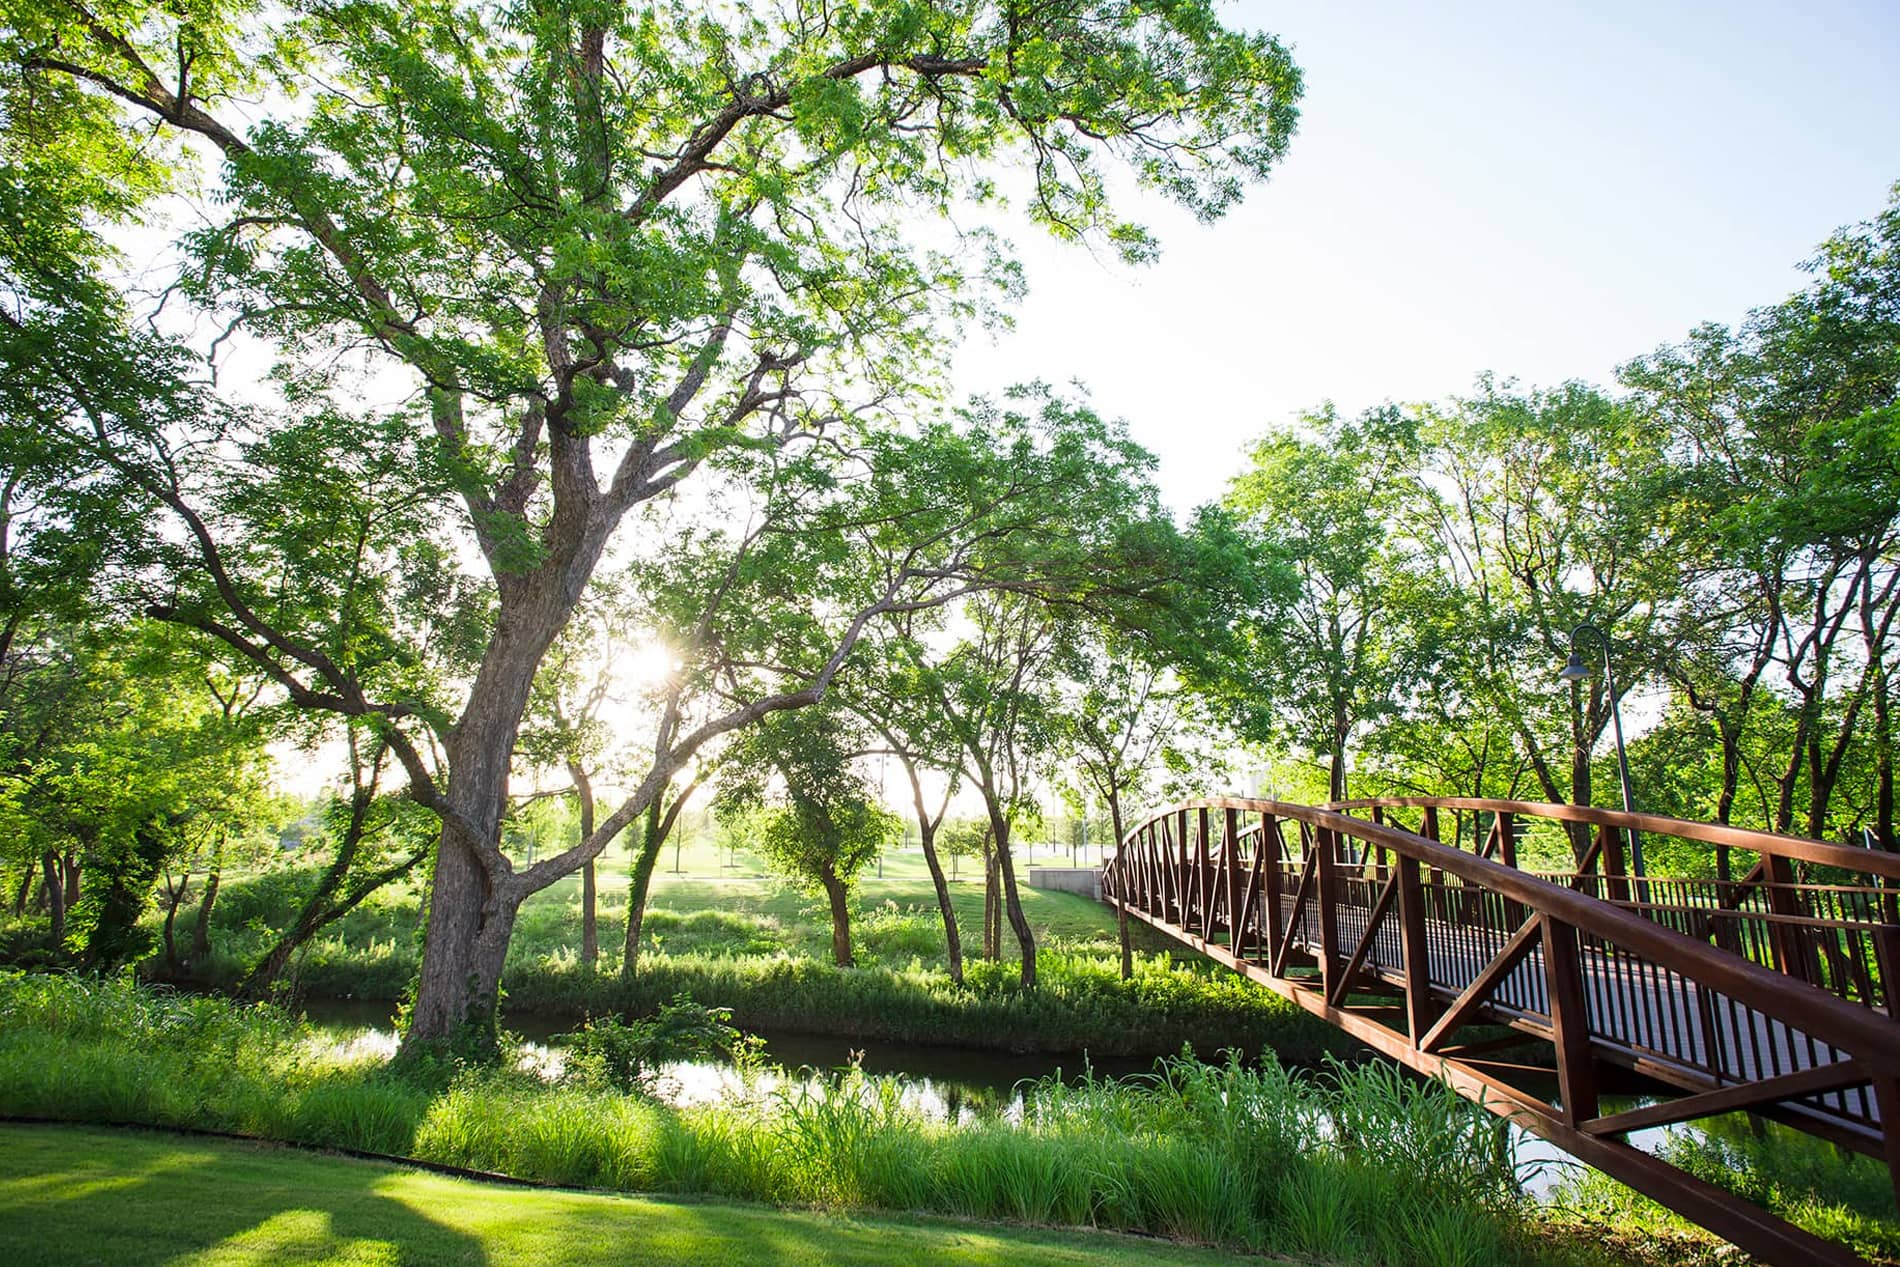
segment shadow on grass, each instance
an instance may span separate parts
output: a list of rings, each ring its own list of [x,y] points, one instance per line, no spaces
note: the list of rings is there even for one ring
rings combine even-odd
[[[936,1219],[900,1221],[789,1213],[758,1206],[686,1202],[481,1184],[377,1164],[265,1146],[147,1132],[56,1126],[0,1125],[0,1264],[17,1265],[103,1263],[116,1267],[169,1264],[333,1263],[351,1265],[543,1264],[564,1267],[613,1262],[618,1267],[723,1267],[734,1263],[793,1267],[931,1262],[939,1267],[1027,1263],[1105,1267],[1211,1267],[1232,1257],[1164,1243],[1081,1232],[1003,1229]]]
[[[291,1152],[280,1147],[212,1141],[153,1132],[10,1125],[0,1129],[0,1261],[10,1265],[100,1263],[118,1267],[185,1262],[228,1264],[325,1263],[362,1264],[485,1264],[490,1261],[480,1240],[426,1216],[409,1203],[378,1191],[390,1172],[385,1168]]]

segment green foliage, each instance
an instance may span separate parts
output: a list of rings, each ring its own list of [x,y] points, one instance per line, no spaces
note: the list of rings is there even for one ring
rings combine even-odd
[[[1740,1196],[1821,1237],[1840,1243],[1874,1263],[1900,1261],[1900,1214],[1896,1210],[1890,1173],[1879,1161],[1840,1149],[1787,1127],[1735,1114],[1700,1122],[1693,1131],[1673,1133],[1661,1147],[1665,1159],[1698,1178]],[[1587,1171],[1566,1181],[1557,1194],[1557,1203],[1588,1227],[1619,1229],[1620,1235],[1696,1245],[1700,1231],[1648,1198],[1602,1175]]]
[[[1475,1244],[1496,1264],[1546,1262],[1535,1219],[1516,1197],[1507,1154],[1445,1155],[1487,1113],[1444,1088],[1424,1083],[1401,1099],[1291,1072],[1277,1063],[1164,1061],[1153,1076],[1122,1081],[1045,1079],[1023,1087],[1021,1111],[960,1124],[930,1120],[906,1105],[902,1083],[847,1070],[773,1090],[757,1084],[720,1104],[677,1110],[594,1086],[546,1083],[493,1069],[452,1072],[446,1085],[420,1082],[320,1053],[308,1033],[275,1013],[208,999],[180,1001],[118,986],[0,976],[0,1112],[237,1129],[276,1138],[374,1149],[557,1184],[716,1194],[827,1208],[932,1210],[981,1218],[1134,1230],[1252,1250],[1300,1249],[1378,1264],[1455,1263]],[[1346,1119],[1357,1125],[1349,1136],[1331,1128]]]
[[[152,938],[139,926],[159,874],[213,838],[255,838],[277,815],[266,790],[268,725],[240,706],[247,688],[164,627],[147,624],[84,630],[37,621],[4,639],[5,685],[0,688],[0,843],[9,864],[30,866],[47,858],[64,859],[87,882],[63,932],[80,964],[109,971],[150,954]]]
[[[592,1017],[568,1039],[566,1077],[583,1085],[601,1083],[630,1093],[648,1086],[663,1064],[684,1061],[724,1060],[745,1062],[754,1048],[731,1023],[731,1009],[704,1007],[683,993],[663,1004],[653,1016],[624,1021],[612,1016]]]
[[[687,659],[630,800],[602,819],[618,830],[712,739],[821,694],[871,614],[944,602],[964,586],[1023,585],[1073,600],[1101,593],[1104,552],[1139,553],[1169,533],[1157,514],[1091,514],[1107,504],[1153,510],[1147,459],[1092,415],[1037,392],[1033,422],[978,405],[957,425],[934,421],[955,327],[1000,319],[1021,288],[1020,270],[996,234],[957,226],[1012,196],[1048,231],[1149,259],[1155,244],[1109,197],[1113,169],[1204,219],[1221,215],[1284,154],[1297,118],[1300,72],[1278,39],[1225,28],[1207,0],[1158,6],[1103,0],[1000,13],[988,4],[875,3],[826,12],[560,0],[526,8],[374,1],[303,14],[217,0],[85,6],[0,3],[1,212],[62,263],[57,277],[35,275],[8,251],[0,365],[19,375],[34,442],[7,463],[31,466],[35,488],[94,490],[76,537],[122,596],[246,659],[299,709],[369,721],[403,767],[411,793],[449,828],[435,870],[444,891],[515,903],[586,861],[578,846],[500,886],[459,882],[512,869],[499,838],[511,762],[551,752],[520,726],[552,647],[586,600],[604,557],[629,561],[654,632],[675,635]],[[191,209],[179,275],[165,293],[208,327],[245,333],[273,364],[261,403],[194,371],[218,351],[144,333],[130,292],[105,281],[95,224],[181,203]],[[422,1024],[442,1031],[494,1007],[494,959],[475,956],[462,910],[431,925]],[[689,479],[705,496],[673,500]]]

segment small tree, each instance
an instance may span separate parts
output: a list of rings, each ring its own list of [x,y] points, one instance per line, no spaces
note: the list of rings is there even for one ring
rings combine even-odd
[[[760,853],[777,872],[822,891],[830,907],[834,960],[840,967],[853,964],[849,924],[849,890],[856,877],[902,830],[901,820],[878,803],[870,785],[853,766],[854,755],[862,746],[838,712],[816,708],[773,715],[743,735],[728,758],[728,780],[715,804],[724,821],[752,820]]]

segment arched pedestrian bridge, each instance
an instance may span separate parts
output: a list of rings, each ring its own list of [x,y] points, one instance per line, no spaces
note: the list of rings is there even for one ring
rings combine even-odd
[[[1900,1116],[1900,1026],[1889,984],[1900,965],[1900,855],[1649,815],[1524,802],[1401,797],[1318,808],[1268,800],[1223,798],[1189,802],[1157,814],[1131,831],[1101,874],[1103,899],[1319,1015],[1375,1050],[1434,1077],[1769,1262],[1855,1264],[1862,1260],[1629,1144],[1629,1132],[1745,1109],[1886,1161],[1900,1189],[1900,1145],[1883,1127]],[[1670,839],[1715,847],[1744,874],[1724,881],[1632,877],[1625,864],[1636,831],[1651,858],[1668,857]],[[1656,1103],[1605,1113],[1598,1090],[1609,1076],[1639,1081]],[[1520,865],[1520,857],[1566,860],[1558,871]]]

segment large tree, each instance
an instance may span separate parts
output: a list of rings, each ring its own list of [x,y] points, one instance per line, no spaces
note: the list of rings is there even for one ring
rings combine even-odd
[[[1894,406],[1900,398],[1900,188],[1879,216],[1831,236],[1806,266],[1815,280],[1783,302],[1757,309],[1735,330],[1711,323],[1621,369],[1645,418],[1667,440],[1695,503],[1693,549],[1681,552],[1687,594],[1674,632],[1671,677],[1714,728],[1724,758],[1714,813],[1723,822],[1734,813],[1750,749],[1770,770],[1776,792],[1764,825],[1822,836],[1831,828],[1830,803],[1857,739],[1871,746],[1876,787],[1872,826],[1887,847],[1894,847],[1891,685],[1900,501],[1895,484]],[[1764,751],[1751,731],[1777,720],[1783,700],[1793,708],[1792,730]]]
[[[1415,419],[1393,408],[1376,409],[1350,421],[1328,409],[1305,418],[1299,427],[1271,431],[1253,447],[1251,467],[1233,480],[1227,504],[1251,520],[1268,545],[1298,576],[1291,601],[1263,608],[1252,624],[1253,654],[1239,662],[1245,673],[1229,690],[1243,727],[1256,738],[1286,737],[1327,761],[1330,800],[1346,798],[1348,753],[1357,733],[1395,708],[1418,665],[1421,601],[1416,543],[1409,533],[1410,502],[1420,496]]]
[[[820,443],[909,413],[944,361],[943,326],[980,316],[1017,284],[1008,256],[982,235],[911,231],[963,204],[1011,197],[1058,236],[1097,236],[1142,259],[1153,241],[1112,211],[1105,160],[1125,159],[1139,182],[1211,218],[1278,159],[1293,127],[1298,74],[1281,44],[1223,28],[1207,3],[777,5],[723,10],[551,0],[507,8],[409,0],[268,8],[237,0],[95,7],[84,0],[8,0],[0,9],[9,127],[65,135],[83,173],[131,166],[146,147],[167,147],[196,220],[175,297],[278,360],[269,409],[238,415],[229,393],[196,411],[233,429],[219,445],[141,412],[101,411],[83,379],[66,381],[65,439],[168,513],[138,573],[155,609],[256,662],[296,704],[370,720],[406,774],[410,793],[443,822],[410,1043],[489,1021],[515,913],[524,897],[586,863],[712,738],[820,696],[867,618],[948,580],[964,552],[931,553],[823,621],[801,677],[766,682],[741,703],[658,746],[650,769],[587,838],[557,856],[517,869],[500,849],[514,742],[539,668],[625,522],[738,455]],[[286,561],[249,534],[262,510],[231,497],[269,465],[347,466],[345,458],[405,469],[477,599],[470,663],[444,665],[396,621],[340,641],[337,607],[361,596],[318,583],[319,558]],[[336,406],[352,396],[403,400],[386,410]],[[302,431],[293,453],[272,442],[285,425]]]

